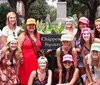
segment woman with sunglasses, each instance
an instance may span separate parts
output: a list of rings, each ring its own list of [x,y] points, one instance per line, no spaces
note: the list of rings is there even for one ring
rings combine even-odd
[[[61,77],[60,76],[62,76],[62,72],[60,71],[62,71],[63,63],[63,56],[67,54],[69,54],[73,55],[74,63],[75,67],[77,67],[77,52],[75,48],[72,48],[71,44],[72,38],[71,36],[67,34],[63,34],[61,37],[61,45],[62,43],[61,47],[57,48],[56,53],[57,59],[57,63],[59,72],[59,81],[57,82],[61,83],[62,81]]]
[[[18,26],[17,25],[17,17],[15,13],[13,12],[9,12],[6,17],[6,25],[2,30],[1,36],[2,38],[2,42],[3,46],[5,46],[7,41],[7,38],[10,36],[18,37],[18,33],[23,30]]]
[[[79,73],[79,69],[78,68],[74,66],[73,58],[72,55],[68,54],[67,54],[63,56],[63,65],[62,74],[61,78],[62,76],[61,80],[62,78],[62,83],[60,84],[56,84],[59,85],[80,85]]]
[[[19,48],[18,47],[18,40],[12,36],[11,36],[7,38],[7,43],[6,47],[3,47],[0,51],[0,85],[18,85],[19,84],[18,73],[18,69],[19,65],[23,64],[23,60],[22,55]]]
[[[87,76],[90,84],[88,85],[100,85],[100,44],[98,43],[93,43],[91,46],[91,52],[87,55],[85,57],[85,61],[84,61],[86,69]]]
[[[19,35],[18,42],[19,46],[21,49],[23,55],[24,63],[24,64],[19,67],[19,75],[18,73],[19,79],[21,84],[24,85],[22,84],[27,85],[28,84],[28,80],[30,75],[33,70],[37,70],[38,68],[38,59],[37,52],[40,48],[41,44],[40,39],[40,35],[37,31],[36,24],[36,20],[33,18],[29,18],[28,20],[27,18],[26,25],[25,32],[24,32]]]

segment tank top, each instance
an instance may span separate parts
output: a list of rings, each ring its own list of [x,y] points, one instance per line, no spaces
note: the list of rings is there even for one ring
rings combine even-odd
[[[60,52],[61,64],[63,64],[63,56],[65,55],[63,49],[62,51],[62,47],[60,47]],[[67,54],[71,54],[72,56],[72,48],[71,46]]]
[[[92,66],[91,61],[91,55],[89,53],[87,56],[87,62],[89,65],[90,70],[92,75],[92,79],[94,80],[98,80],[96,79],[100,78],[100,68],[95,67],[97,66]],[[93,69],[94,72],[92,72]]]
[[[48,73],[48,69],[46,72],[46,75],[44,80],[42,81],[40,81],[38,77],[38,73],[36,69],[36,77],[33,82],[33,85],[43,85],[47,84]]]

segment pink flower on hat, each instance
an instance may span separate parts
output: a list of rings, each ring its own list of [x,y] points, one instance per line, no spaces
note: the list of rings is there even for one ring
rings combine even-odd
[[[73,59],[72,55],[68,54],[67,54],[63,56],[63,62],[66,61],[73,61]]]
[[[81,17],[79,20],[79,24],[81,22],[86,24],[89,25],[89,21],[88,18],[84,17]]]

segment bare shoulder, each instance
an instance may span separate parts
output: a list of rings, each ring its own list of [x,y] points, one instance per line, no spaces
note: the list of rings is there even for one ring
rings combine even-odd
[[[34,76],[35,78],[36,74],[36,70],[31,72],[31,76]]]
[[[100,43],[100,39],[98,38],[94,38],[94,42],[96,43]]]
[[[56,52],[60,52],[60,48],[61,47],[57,48]]]
[[[74,47],[73,46],[72,51],[76,51],[76,48]]]
[[[24,41],[25,37],[25,33],[23,32],[19,35],[18,40],[19,41]]]
[[[51,73],[53,72],[49,69],[48,72]]]
[[[75,71],[79,72],[79,69],[77,68],[75,68]]]

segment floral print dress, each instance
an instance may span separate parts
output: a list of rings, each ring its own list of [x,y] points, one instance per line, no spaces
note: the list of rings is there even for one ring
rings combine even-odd
[[[0,74],[0,85],[16,85],[20,82],[19,81],[17,74],[18,62],[20,62],[16,59],[15,58],[11,59],[11,57],[10,57],[6,54],[1,56],[0,57],[0,68],[2,72],[6,77],[6,81],[2,81],[1,76]]]

